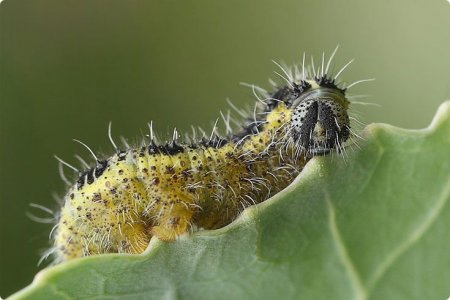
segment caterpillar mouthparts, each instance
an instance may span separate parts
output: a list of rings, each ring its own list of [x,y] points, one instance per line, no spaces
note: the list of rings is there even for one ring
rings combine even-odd
[[[350,120],[348,113],[349,101],[343,84],[335,82],[351,61],[332,77],[328,72],[337,47],[325,66],[324,55],[318,70],[314,65],[306,66],[304,55],[300,72],[298,66],[288,70],[277,63],[283,74],[275,73],[285,80],[281,85],[272,82],[274,90],[269,92],[262,88],[251,85],[253,92],[257,99],[253,112],[247,113],[235,109],[246,120],[237,133],[233,133],[230,124],[233,120],[229,113],[222,116],[226,130],[226,137],[218,134],[217,121],[209,137],[203,132],[201,139],[197,139],[195,130],[191,137],[179,142],[178,131],[174,131],[173,139],[164,144],[157,143],[150,123],[149,141],[140,147],[119,148],[111,137],[111,127],[109,127],[109,136],[116,153],[106,159],[100,159],[85,145],[95,158],[95,166],[81,172],[60,159],[60,164],[68,166],[78,172],[78,179],[73,183],[62,174],[69,187],[54,230],[54,247],[47,252],[47,256],[54,253],[56,262],[94,254],[113,252],[122,253],[142,253],[152,237],[170,241],[187,232],[193,227],[207,229],[219,228],[233,221],[246,206],[262,202],[286,187],[298,174],[311,157],[326,154],[332,151],[343,152],[343,144],[351,137]]]

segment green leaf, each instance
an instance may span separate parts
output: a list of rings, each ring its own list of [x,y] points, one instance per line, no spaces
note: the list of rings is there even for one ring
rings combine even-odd
[[[171,243],[153,241],[144,255],[107,255],[87,257],[52,267],[40,272],[30,286],[14,295],[10,299],[143,298],[234,299],[445,299],[450,296],[450,117],[450,101],[441,106],[429,128],[422,130],[405,130],[382,124],[373,124],[366,128],[360,150],[347,151],[345,156],[318,157],[312,160],[292,185],[265,203],[248,209],[232,224],[219,230],[199,232]]]

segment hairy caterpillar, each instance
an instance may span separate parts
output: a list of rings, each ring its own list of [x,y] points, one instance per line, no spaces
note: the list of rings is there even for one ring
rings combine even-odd
[[[151,126],[148,143],[138,148],[119,149],[113,141],[109,129],[109,137],[117,153],[106,159],[98,159],[93,152],[96,164],[80,174],[65,196],[54,232],[54,246],[47,254],[55,253],[56,262],[94,254],[114,252],[123,253],[142,253],[152,237],[170,241],[187,232],[193,226],[206,229],[215,229],[230,223],[247,206],[264,201],[287,186],[298,174],[311,156],[327,154],[332,151],[342,151],[344,142],[351,136],[350,121],[348,114],[349,102],[346,90],[361,80],[347,86],[337,82],[337,78],[352,61],[348,63],[332,76],[329,69],[337,47],[326,63],[322,54],[322,62],[316,70],[313,60],[310,66],[305,66],[305,54],[300,68],[296,66],[292,70],[278,65],[283,73],[278,75],[285,80],[285,84],[278,85],[273,82],[274,88],[272,92],[253,86],[253,91],[258,100],[254,111],[246,116],[246,122],[239,132],[233,134],[227,117],[223,115],[228,137],[219,137],[215,124],[210,137],[205,135],[199,142],[193,136],[191,141],[179,142],[176,130],[172,140],[164,144],[158,144],[155,140]],[[72,167],[61,160],[62,164]]]

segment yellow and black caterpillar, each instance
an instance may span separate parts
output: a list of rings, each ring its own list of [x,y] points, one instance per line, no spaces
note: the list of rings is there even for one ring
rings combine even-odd
[[[174,139],[162,145],[156,142],[151,128],[148,142],[142,147],[121,149],[111,140],[117,152],[107,159],[96,159],[95,166],[79,174],[78,179],[69,189],[65,197],[54,232],[54,246],[51,251],[59,261],[101,253],[142,253],[153,236],[163,240],[173,240],[193,228],[214,229],[230,223],[247,206],[264,201],[290,184],[311,157],[342,150],[343,144],[351,135],[348,111],[349,103],[344,85],[337,82],[337,78],[349,63],[333,76],[328,73],[331,61],[335,53],[334,51],[326,65],[322,55],[322,64],[316,69],[313,64],[305,67],[305,57],[299,68],[288,69],[280,66],[286,84],[274,85],[274,90],[269,92],[259,87],[253,89],[258,100],[255,111],[250,114],[239,132],[223,137],[218,136],[216,124],[211,135],[198,140],[180,142],[175,131]],[[230,129],[229,118],[224,118],[228,133]]]

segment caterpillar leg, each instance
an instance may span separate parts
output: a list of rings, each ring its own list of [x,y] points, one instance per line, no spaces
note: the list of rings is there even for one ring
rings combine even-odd
[[[126,253],[139,254],[145,251],[149,243],[151,236],[148,230],[144,224],[138,223],[132,224],[126,224],[122,230],[122,234],[118,237],[117,242],[118,251],[116,252],[122,253]]]
[[[163,213],[159,219],[158,225],[152,228],[151,233],[158,238],[162,240],[169,241],[176,239],[179,236],[187,232],[189,229],[193,213],[193,210],[181,204],[177,204]]]

